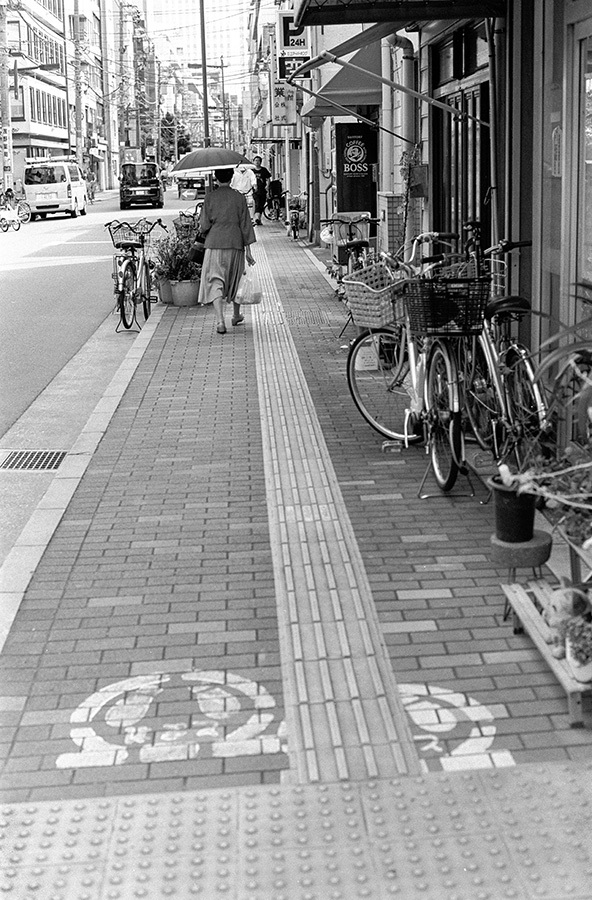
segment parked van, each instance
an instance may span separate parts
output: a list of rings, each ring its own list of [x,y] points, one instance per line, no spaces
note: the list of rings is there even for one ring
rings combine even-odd
[[[50,157],[48,158],[28,158],[25,163],[23,180],[24,184],[25,198],[31,208],[32,218],[40,217],[45,218],[48,213],[68,213],[73,217],[86,214],[88,201],[86,184],[82,171],[73,157]]]

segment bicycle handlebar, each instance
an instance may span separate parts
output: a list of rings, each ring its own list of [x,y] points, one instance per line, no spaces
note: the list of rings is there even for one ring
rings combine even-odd
[[[377,218],[373,218],[369,216],[363,216],[357,219],[342,219],[336,216],[328,219],[320,219],[320,225],[336,224],[345,225],[354,225],[364,223],[378,224],[381,221]]]
[[[500,239],[498,243],[490,247],[483,251],[483,255],[504,254],[508,253],[518,248],[527,247],[532,246],[532,241],[528,240],[518,241],[512,241],[508,239]]]

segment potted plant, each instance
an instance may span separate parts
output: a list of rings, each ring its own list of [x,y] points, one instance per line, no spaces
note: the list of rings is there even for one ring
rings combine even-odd
[[[526,498],[533,523],[535,506],[543,506],[555,526],[560,526],[571,542],[585,548],[592,547],[592,358],[589,341],[561,346],[548,355],[537,369],[536,376],[539,381],[550,372],[554,374],[547,413],[548,427],[544,432],[531,436],[524,444],[519,464],[504,459],[498,466],[499,475],[490,480],[490,488],[506,491],[506,497],[512,495],[517,499]],[[565,329],[561,337],[570,336],[576,329]],[[569,431],[565,426],[569,419]]]
[[[190,253],[193,243],[189,237],[174,235],[170,235],[154,243],[152,258],[154,262],[154,273],[159,285],[159,292],[163,302],[171,302],[178,306],[196,305],[199,291],[199,285],[201,266],[190,259]]]
[[[566,639],[566,658],[574,678],[581,683],[588,683],[592,681],[592,622],[589,615],[570,618],[567,623],[565,631]]]

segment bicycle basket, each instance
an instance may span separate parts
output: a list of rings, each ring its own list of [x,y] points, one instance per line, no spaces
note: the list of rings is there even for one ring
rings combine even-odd
[[[419,279],[408,282],[406,302],[412,334],[431,336],[436,335],[448,336],[477,334],[481,331],[485,309],[489,295],[489,279],[460,278],[456,279]]]
[[[141,234],[145,236],[145,246],[148,239],[147,238],[155,224],[146,219],[140,219],[134,223],[120,222],[109,223],[108,228],[113,243],[116,247],[123,242],[138,242],[138,238]]]
[[[173,220],[173,221],[178,238],[187,238],[191,240],[195,239],[199,231],[199,216],[191,214],[183,213],[181,210],[179,217]]]
[[[355,324],[360,327],[369,328],[378,328],[392,322],[398,317],[394,302],[401,285],[395,281],[391,272],[384,263],[378,263],[354,272],[343,279],[347,303]]]

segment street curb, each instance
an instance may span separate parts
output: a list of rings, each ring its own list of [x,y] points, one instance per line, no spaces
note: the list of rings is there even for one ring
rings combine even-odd
[[[157,305],[144,325],[68,453],[48,488],[0,567],[0,652],[3,647],[28,585],[88,466],[156,330],[165,310],[164,305]]]

